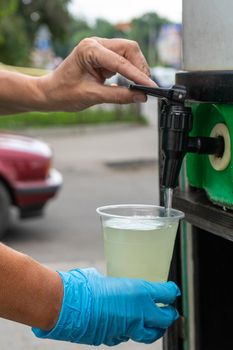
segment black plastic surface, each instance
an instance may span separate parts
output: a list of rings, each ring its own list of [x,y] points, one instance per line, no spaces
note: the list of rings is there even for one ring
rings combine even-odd
[[[176,75],[176,84],[185,86],[187,90],[186,100],[202,102],[217,103],[228,103],[233,104],[233,70],[228,71],[212,71],[178,72]]]
[[[190,189],[185,192],[179,191],[181,190],[176,190],[174,195],[173,202],[173,207],[182,211],[185,213],[185,219],[192,225],[209,232],[233,242],[233,210],[227,210],[211,203],[209,199],[208,199],[204,190],[194,189]]]

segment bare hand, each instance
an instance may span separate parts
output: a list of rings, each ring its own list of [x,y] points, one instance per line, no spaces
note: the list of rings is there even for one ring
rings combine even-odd
[[[79,111],[96,104],[105,103],[118,103],[122,104],[134,102],[146,102],[146,95],[142,93],[130,91],[126,87],[104,85],[105,79],[110,77],[117,73],[119,73],[125,77],[137,83],[152,86],[156,85],[150,78],[150,73],[148,65],[137,43],[129,40],[121,39],[88,38],[83,40],[76,46],[72,52],[54,72],[40,79],[41,88],[45,95],[49,110]]]

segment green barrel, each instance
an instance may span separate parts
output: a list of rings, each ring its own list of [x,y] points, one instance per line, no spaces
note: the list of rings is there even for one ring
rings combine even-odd
[[[190,185],[205,190],[209,198],[213,203],[230,208],[233,208],[233,159],[230,159],[228,164],[225,169],[219,170],[214,169],[211,163],[208,155],[190,154],[187,154],[187,171],[188,181]],[[233,105],[229,104],[191,103],[194,118],[193,123],[193,128],[189,136],[210,136],[212,129],[219,123],[224,124],[227,128],[230,135],[233,135]],[[229,151],[232,155],[232,141],[230,136]]]

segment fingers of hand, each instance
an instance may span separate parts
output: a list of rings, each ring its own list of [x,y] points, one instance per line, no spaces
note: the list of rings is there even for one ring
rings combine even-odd
[[[125,42],[125,52],[124,57],[125,57],[134,65],[139,69],[145,73],[149,78],[150,76],[150,70],[146,60],[137,42],[133,41],[130,41],[130,45],[129,43],[126,44]]]
[[[129,337],[119,337],[115,338],[110,338],[104,341],[103,344],[107,345],[108,346],[114,346],[119,344],[123,342],[127,342],[129,339]]]
[[[140,70],[150,77],[150,70],[146,60],[137,42],[132,40],[128,40],[119,38],[108,39],[95,37],[94,39],[96,40],[102,45],[108,49],[115,52],[124,57],[127,59]]]
[[[104,85],[99,87],[98,92],[101,96],[102,97],[100,97],[103,103],[110,103],[125,104],[135,102],[145,102],[147,101],[147,97],[144,93],[134,92],[124,87],[116,86],[104,86]]]
[[[145,282],[145,285],[147,289],[150,293],[152,298],[156,303],[171,304],[175,301],[177,297],[181,295],[181,293],[179,289],[175,283],[173,282],[164,282],[160,283],[156,282]]]
[[[130,335],[131,339],[138,342],[151,343],[162,337],[167,328],[176,320],[178,319],[179,315],[176,309],[171,306],[157,307],[159,306],[154,305],[154,307],[150,308],[146,314],[144,321],[144,325],[142,328],[141,324],[137,327],[131,330]]]
[[[148,77],[148,74],[141,70],[143,65],[143,70],[147,70],[144,60],[140,60],[140,64],[135,65],[135,62],[131,62],[126,58],[122,55],[117,53],[112,50],[105,47],[95,40],[89,39],[84,42],[83,46],[85,46],[85,50],[83,50],[84,54],[89,65],[91,64],[94,68],[102,68],[108,71],[113,72],[117,72],[121,74],[130,80],[134,81],[135,83],[148,85],[153,86],[157,85]],[[138,56],[142,55],[140,53]],[[138,66],[140,66],[140,70]]]
[[[179,314],[177,310],[174,307],[170,306],[162,306],[160,307],[156,305],[153,306],[155,307],[151,309],[145,314],[145,318],[144,323],[146,327],[155,328],[163,328],[165,329],[169,327],[173,322],[179,318]]]
[[[154,342],[158,339],[162,337],[165,331],[164,329],[156,328],[149,328],[143,327],[145,328],[139,329],[141,330],[133,333],[135,334],[132,334],[131,339],[137,342],[149,344]]]
[[[104,69],[101,69],[102,76],[106,79],[110,78],[115,75],[115,72],[111,72],[103,68]]]
[[[105,48],[102,48],[101,52],[99,52],[99,58],[102,65],[104,67],[111,71],[117,72],[119,73],[130,80],[134,81],[135,83],[148,85],[153,86],[155,85],[153,81],[150,79],[146,73],[142,71],[135,65],[134,64],[124,57],[112,51]]]

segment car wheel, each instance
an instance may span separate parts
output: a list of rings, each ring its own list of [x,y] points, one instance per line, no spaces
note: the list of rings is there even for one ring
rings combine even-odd
[[[10,214],[10,197],[8,192],[5,186],[1,183],[0,184],[0,239],[3,237],[7,230],[9,224]]]

